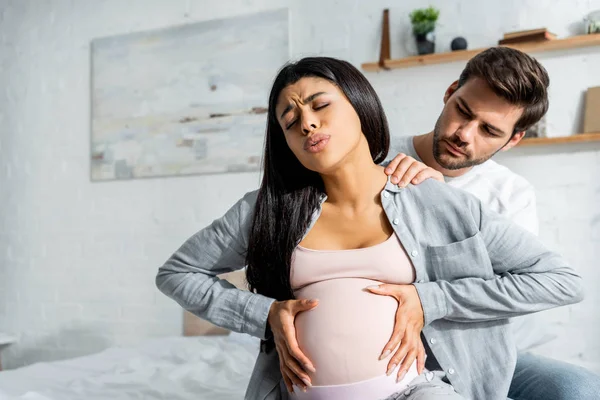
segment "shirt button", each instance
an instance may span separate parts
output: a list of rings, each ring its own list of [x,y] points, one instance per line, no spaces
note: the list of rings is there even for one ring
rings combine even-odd
[[[431,344],[435,344],[437,342],[435,338],[431,338],[430,341]]]
[[[428,371],[425,375],[427,381],[430,382],[431,382],[435,375],[433,374],[435,373]]]
[[[450,368],[449,367],[448,372],[450,375],[451,375],[455,373],[454,369]]]
[[[418,251],[417,250],[413,250],[411,253],[411,254],[412,257],[416,257],[418,255]]]
[[[399,219],[394,219],[393,222],[394,225],[397,225],[399,223]]]
[[[384,192],[384,194],[383,194],[385,198],[388,198],[390,196],[388,192]]]

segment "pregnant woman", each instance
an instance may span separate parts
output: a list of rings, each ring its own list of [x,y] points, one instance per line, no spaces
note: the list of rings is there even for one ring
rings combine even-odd
[[[246,194],[226,214],[193,236],[158,270],[157,287],[188,310],[217,325],[264,339],[246,394],[246,399],[279,399],[378,400],[402,391],[403,398],[505,400],[516,361],[515,347],[508,329],[508,318],[579,301],[581,297],[581,280],[562,258],[544,248],[535,237],[481,206],[475,197],[430,179],[419,185],[400,188],[389,181],[380,164],[387,155],[390,134],[380,101],[365,77],[348,62],[320,57],[304,59],[284,67],[276,77],[269,99],[263,178],[260,190]],[[370,293],[368,288],[383,283],[406,284],[418,294],[423,312],[423,334],[443,371],[423,380],[413,364],[401,380],[388,373],[388,361],[379,355],[392,334],[397,306],[395,299]],[[245,267],[250,291],[241,291],[215,275]],[[299,349],[284,340],[291,330],[296,333]],[[418,335],[411,340],[412,352],[421,344]],[[404,390],[415,381],[419,382],[415,390]]]

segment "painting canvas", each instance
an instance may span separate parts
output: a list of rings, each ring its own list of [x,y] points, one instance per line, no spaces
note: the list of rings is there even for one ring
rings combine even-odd
[[[153,31],[99,39],[92,41],[92,111],[91,180],[105,180],[197,174],[208,174],[258,170],[263,146],[269,90],[277,71],[289,58],[288,33],[288,11],[284,9],[226,19],[208,21]]]

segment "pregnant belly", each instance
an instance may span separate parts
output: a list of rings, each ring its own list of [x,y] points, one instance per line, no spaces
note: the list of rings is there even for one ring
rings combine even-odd
[[[354,278],[346,278],[319,282],[295,291],[296,299],[319,299],[319,305],[313,310],[301,313],[296,318],[295,323],[298,342],[302,350],[315,366],[316,373],[310,373],[313,385],[335,385],[352,383],[384,375],[386,371],[390,357],[380,361],[378,359],[392,334],[398,302],[391,297],[372,294],[363,288],[382,283],[373,280]]]

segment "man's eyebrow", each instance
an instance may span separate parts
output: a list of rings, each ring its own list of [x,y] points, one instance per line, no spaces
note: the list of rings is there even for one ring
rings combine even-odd
[[[462,107],[464,107],[468,113],[472,116],[476,116],[470,108],[465,100],[460,97],[458,97],[458,101]],[[504,135],[505,133],[504,131],[485,121],[484,120],[484,124],[489,127],[489,128],[498,132],[499,133]]]
[[[312,101],[316,98],[321,95],[326,94],[326,92],[318,92],[309,96],[303,100],[303,103],[308,103]],[[289,104],[284,110],[281,115],[280,118],[281,119],[289,112],[293,109],[293,105]]]

